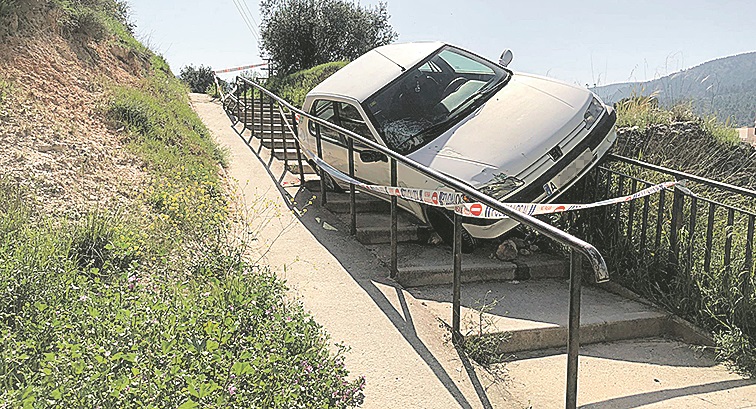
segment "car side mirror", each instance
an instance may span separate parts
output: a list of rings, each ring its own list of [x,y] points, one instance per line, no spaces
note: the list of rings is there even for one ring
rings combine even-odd
[[[360,160],[364,163],[384,162],[388,162],[388,158],[383,153],[375,151],[369,150],[360,151]]]
[[[499,63],[502,67],[506,67],[510,64],[513,59],[513,54],[511,50],[509,49],[505,49],[502,53],[499,59]]]

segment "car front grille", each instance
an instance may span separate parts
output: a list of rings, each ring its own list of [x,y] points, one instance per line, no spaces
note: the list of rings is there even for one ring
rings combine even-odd
[[[517,203],[531,203],[537,200],[544,192],[543,186],[550,181],[572,163],[587,149],[595,150],[609,133],[616,122],[616,113],[613,111],[604,115],[591,132],[571,150],[560,158],[559,161],[538,177],[531,183],[527,184],[522,188],[507,198],[503,201]]]

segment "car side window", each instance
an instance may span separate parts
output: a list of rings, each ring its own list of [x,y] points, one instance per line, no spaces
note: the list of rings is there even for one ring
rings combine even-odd
[[[336,103],[332,101],[324,100],[315,101],[311,110],[311,114],[319,118],[339,126],[338,116],[336,112]],[[338,144],[345,145],[345,137],[341,135],[336,131],[324,126],[320,126],[321,136],[324,139]],[[309,130],[312,135],[316,135],[316,124],[310,120],[309,125]]]
[[[374,136],[371,132],[364,119],[356,107],[351,104],[342,102],[338,104],[339,112],[339,117],[342,127],[368,139],[375,142],[376,141]]]

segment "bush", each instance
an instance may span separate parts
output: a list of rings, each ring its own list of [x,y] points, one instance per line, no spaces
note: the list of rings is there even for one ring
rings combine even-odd
[[[179,77],[182,81],[188,85],[192,92],[197,93],[203,93],[207,91],[210,86],[214,84],[215,74],[211,67],[207,67],[201,64],[197,69],[193,65],[189,65],[182,68],[180,72]]]
[[[80,231],[90,231],[92,224],[102,227],[96,236],[99,248],[112,248],[112,254],[135,251],[136,243],[126,248],[112,232],[110,215],[93,215],[72,230],[40,219],[35,224],[20,195],[5,195],[0,200],[0,226],[6,226],[0,237],[0,292],[5,295],[0,299],[0,400],[14,407],[60,406],[85,408],[96,402],[103,407],[263,407],[278,408],[301,407],[347,407],[361,403],[363,380],[347,382],[340,346],[334,355],[329,352],[328,339],[318,324],[305,314],[301,305],[286,300],[285,287],[269,270],[227,258],[222,277],[188,276],[173,269],[168,260],[149,263],[139,260],[128,267],[102,264],[109,274],[91,274],[92,266],[81,264],[67,255],[74,254]],[[125,221],[119,229],[127,236],[139,236],[144,223],[137,219]],[[147,229],[145,255],[154,251],[152,237],[158,230]],[[18,190],[16,186],[3,182],[3,192]]]

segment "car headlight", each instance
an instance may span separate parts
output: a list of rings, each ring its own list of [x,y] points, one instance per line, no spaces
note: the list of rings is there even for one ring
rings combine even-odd
[[[478,189],[480,192],[497,199],[501,199],[510,193],[524,185],[523,181],[515,177],[497,177],[492,180]]]
[[[602,114],[605,110],[603,103],[594,96],[591,103],[587,109],[584,114],[585,127],[588,129],[592,128],[598,119]]]

